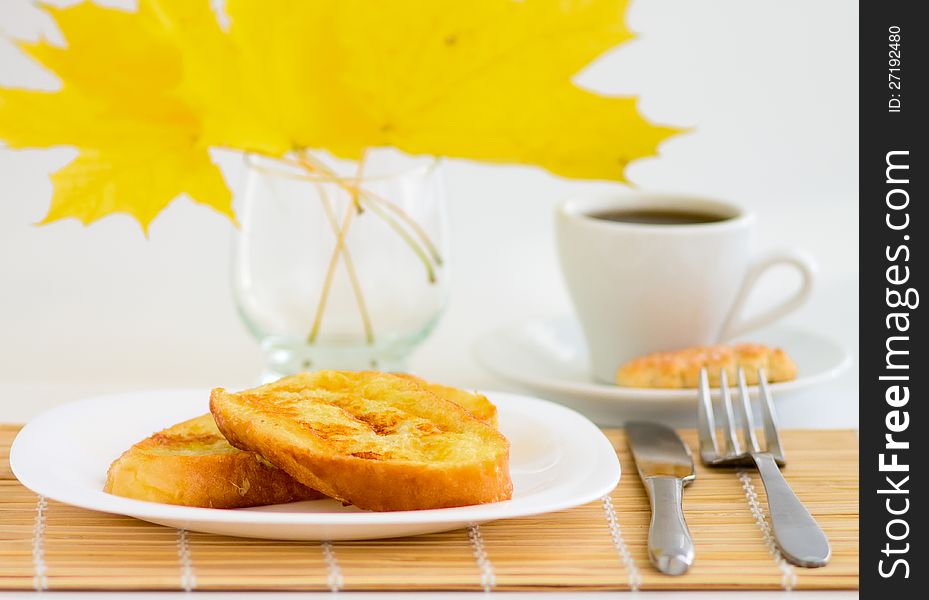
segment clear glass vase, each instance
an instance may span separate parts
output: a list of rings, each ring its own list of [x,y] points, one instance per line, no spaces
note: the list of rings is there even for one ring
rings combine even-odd
[[[247,328],[259,340],[266,359],[265,381],[301,371],[325,368],[403,370],[409,354],[433,329],[445,304],[447,287],[445,199],[438,163],[432,161],[385,174],[359,176],[314,168],[303,162],[249,157],[246,189],[239,206],[240,227],[234,244],[233,285],[236,306]]]

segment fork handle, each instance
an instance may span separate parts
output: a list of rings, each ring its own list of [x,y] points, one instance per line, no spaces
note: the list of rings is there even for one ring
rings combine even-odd
[[[785,559],[794,564],[805,567],[823,567],[829,560],[831,553],[829,542],[824,532],[790,487],[780,470],[773,456],[768,453],[751,453],[766,491],[771,522],[775,541]]]
[[[651,518],[648,535],[648,549],[651,562],[661,572],[670,575],[683,575],[693,563],[695,554],[693,542],[684,518],[682,506],[683,482],[681,478],[669,476],[652,476],[644,479],[651,506]]]

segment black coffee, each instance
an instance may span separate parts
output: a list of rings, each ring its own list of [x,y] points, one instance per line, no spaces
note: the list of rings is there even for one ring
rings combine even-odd
[[[622,209],[618,210],[611,210],[589,213],[589,217],[608,221],[639,224],[672,225],[701,224],[720,222],[726,220],[730,217],[717,214],[702,212],[654,209]]]

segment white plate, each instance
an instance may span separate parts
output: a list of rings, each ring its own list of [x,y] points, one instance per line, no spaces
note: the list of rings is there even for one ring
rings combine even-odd
[[[595,382],[592,378],[583,334],[574,320],[567,318],[538,318],[528,320],[494,331],[478,340],[475,348],[478,361],[486,368],[501,377],[541,394],[567,400],[580,400],[582,410],[598,422],[616,422],[613,413],[619,407],[635,409],[660,405],[666,409],[693,410],[696,400],[696,391],[684,389],[654,389],[623,387]],[[798,377],[794,380],[770,385],[773,394],[776,399],[785,393],[803,389],[832,379],[851,364],[850,356],[840,345],[815,333],[781,326],[775,326],[751,335],[752,340],[784,348],[794,359],[798,367]]]
[[[370,539],[413,535],[457,529],[473,523],[552,512],[587,503],[611,491],[620,479],[620,467],[613,447],[598,428],[580,414],[559,405],[542,400],[506,393],[486,393],[498,407],[500,428],[511,442],[510,468],[515,491],[510,501],[457,508],[383,513],[365,512],[329,499],[247,509],[228,510],[184,507],[122,498],[102,492],[108,465],[132,444],[161,429],[208,411],[208,390],[165,390],[103,396],[70,403],[42,414],[23,428],[12,445],[10,456],[12,470],[21,483],[38,494],[79,507],[130,516],[160,524],[196,531],[238,536],[277,539],[316,540]]]

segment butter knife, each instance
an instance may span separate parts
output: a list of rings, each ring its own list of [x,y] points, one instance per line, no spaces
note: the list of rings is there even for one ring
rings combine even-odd
[[[661,572],[670,575],[683,575],[694,562],[694,545],[683,515],[682,504],[683,487],[695,479],[694,463],[689,449],[673,429],[656,423],[646,422],[628,422],[625,427],[628,442],[641,479],[648,493],[651,507],[651,517],[648,536],[648,549],[651,562]]]

